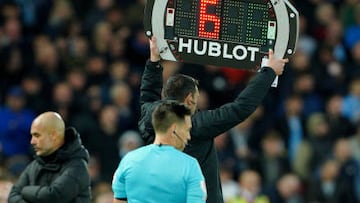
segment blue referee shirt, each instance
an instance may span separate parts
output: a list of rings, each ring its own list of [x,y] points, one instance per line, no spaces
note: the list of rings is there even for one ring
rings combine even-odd
[[[142,147],[127,154],[120,163],[118,168],[115,173],[113,178],[112,187],[114,194],[114,198],[119,199],[126,199],[130,203],[157,203],[161,202],[168,203],[206,203],[206,188],[204,178],[197,160],[169,145],[155,145],[153,144]]]

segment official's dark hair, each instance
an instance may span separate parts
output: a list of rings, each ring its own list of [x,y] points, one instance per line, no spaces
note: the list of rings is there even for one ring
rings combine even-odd
[[[158,106],[157,106],[152,115],[152,124],[154,128],[155,132],[166,132],[173,123],[180,123],[185,121],[185,116],[191,116],[191,110],[183,104],[180,103],[176,101],[164,101]]]
[[[194,95],[199,84],[198,81],[191,77],[186,75],[181,74],[177,74],[172,76],[168,79],[164,89],[164,93],[165,97],[175,99],[178,101],[182,102],[190,92],[192,95]]]

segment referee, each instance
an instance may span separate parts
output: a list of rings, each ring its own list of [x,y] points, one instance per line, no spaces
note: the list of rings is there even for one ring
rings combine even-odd
[[[114,175],[112,186],[114,194],[114,203],[132,202],[147,203],[158,203],[162,202],[175,203],[205,203],[206,199],[206,189],[203,175],[197,160],[182,152],[190,138],[191,120],[191,111],[186,106],[175,101],[168,101],[159,105],[152,114],[152,122],[155,132],[155,140],[153,144],[142,147],[125,155]]]

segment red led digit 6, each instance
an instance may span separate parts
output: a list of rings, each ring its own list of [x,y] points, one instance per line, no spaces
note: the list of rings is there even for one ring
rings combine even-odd
[[[208,14],[206,11],[208,5],[212,5],[216,7],[219,2],[219,0],[200,0],[199,28],[198,29],[199,37],[210,38],[215,39],[219,39],[220,25],[220,17],[213,14]],[[213,31],[207,31],[205,28],[205,26],[207,22],[213,23]]]

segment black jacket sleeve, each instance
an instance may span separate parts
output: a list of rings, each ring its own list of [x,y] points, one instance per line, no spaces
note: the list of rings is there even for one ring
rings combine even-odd
[[[153,142],[155,134],[151,122],[151,116],[152,112],[157,105],[157,101],[161,101],[161,94],[163,83],[162,75],[163,69],[159,62],[153,63],[148,60],[145,67],[142,77],[140,89],[140,97],[141,113],[140,118],[138,124],[139,130],[142,137],[146,144],[149,144]]]
[[[26,203],[29,201],[24,200],[21,194],[22,189],[27,185],[29,185],[29,171],[31,170],[32,164],[29,164],[26,168],[22,173],[15,184],[13,186],[9,194],[8,201],[10,203]]]
[[[21,194],[24,199],[30,202],[43,203],[54,203],[69,202],[75,198],[78,195],[84,184],[82,183],[87,183],[90,179],[89,174],[87,168],[86,162],[80,159],[73,159],[69,164],[65,171],[59,176],[48,186],[44,185],[34,185],[26,186],[21,190]]]
[[[152,62],[148,60],[145,67],[142,77],[140,89],[140,105],[142,106],[147,103],[157,101],[161,99],[161,94],[163,83],[162,75],[163,71],[163,69],[159,62]]]
[[[195,113],[192,117],[192,125],[193,127],[191,131],[192,141],[200,140],[213,138],[230,129],[241,122],[245,120],[248,116],[252,114],[261,103],[264,98],[267,94],[276,75],[274,71],[270,68],[264,67],[249,83],[245,89],[241,92],[233,102],[225,104],[217,109],[211,110],[202,111]]]

